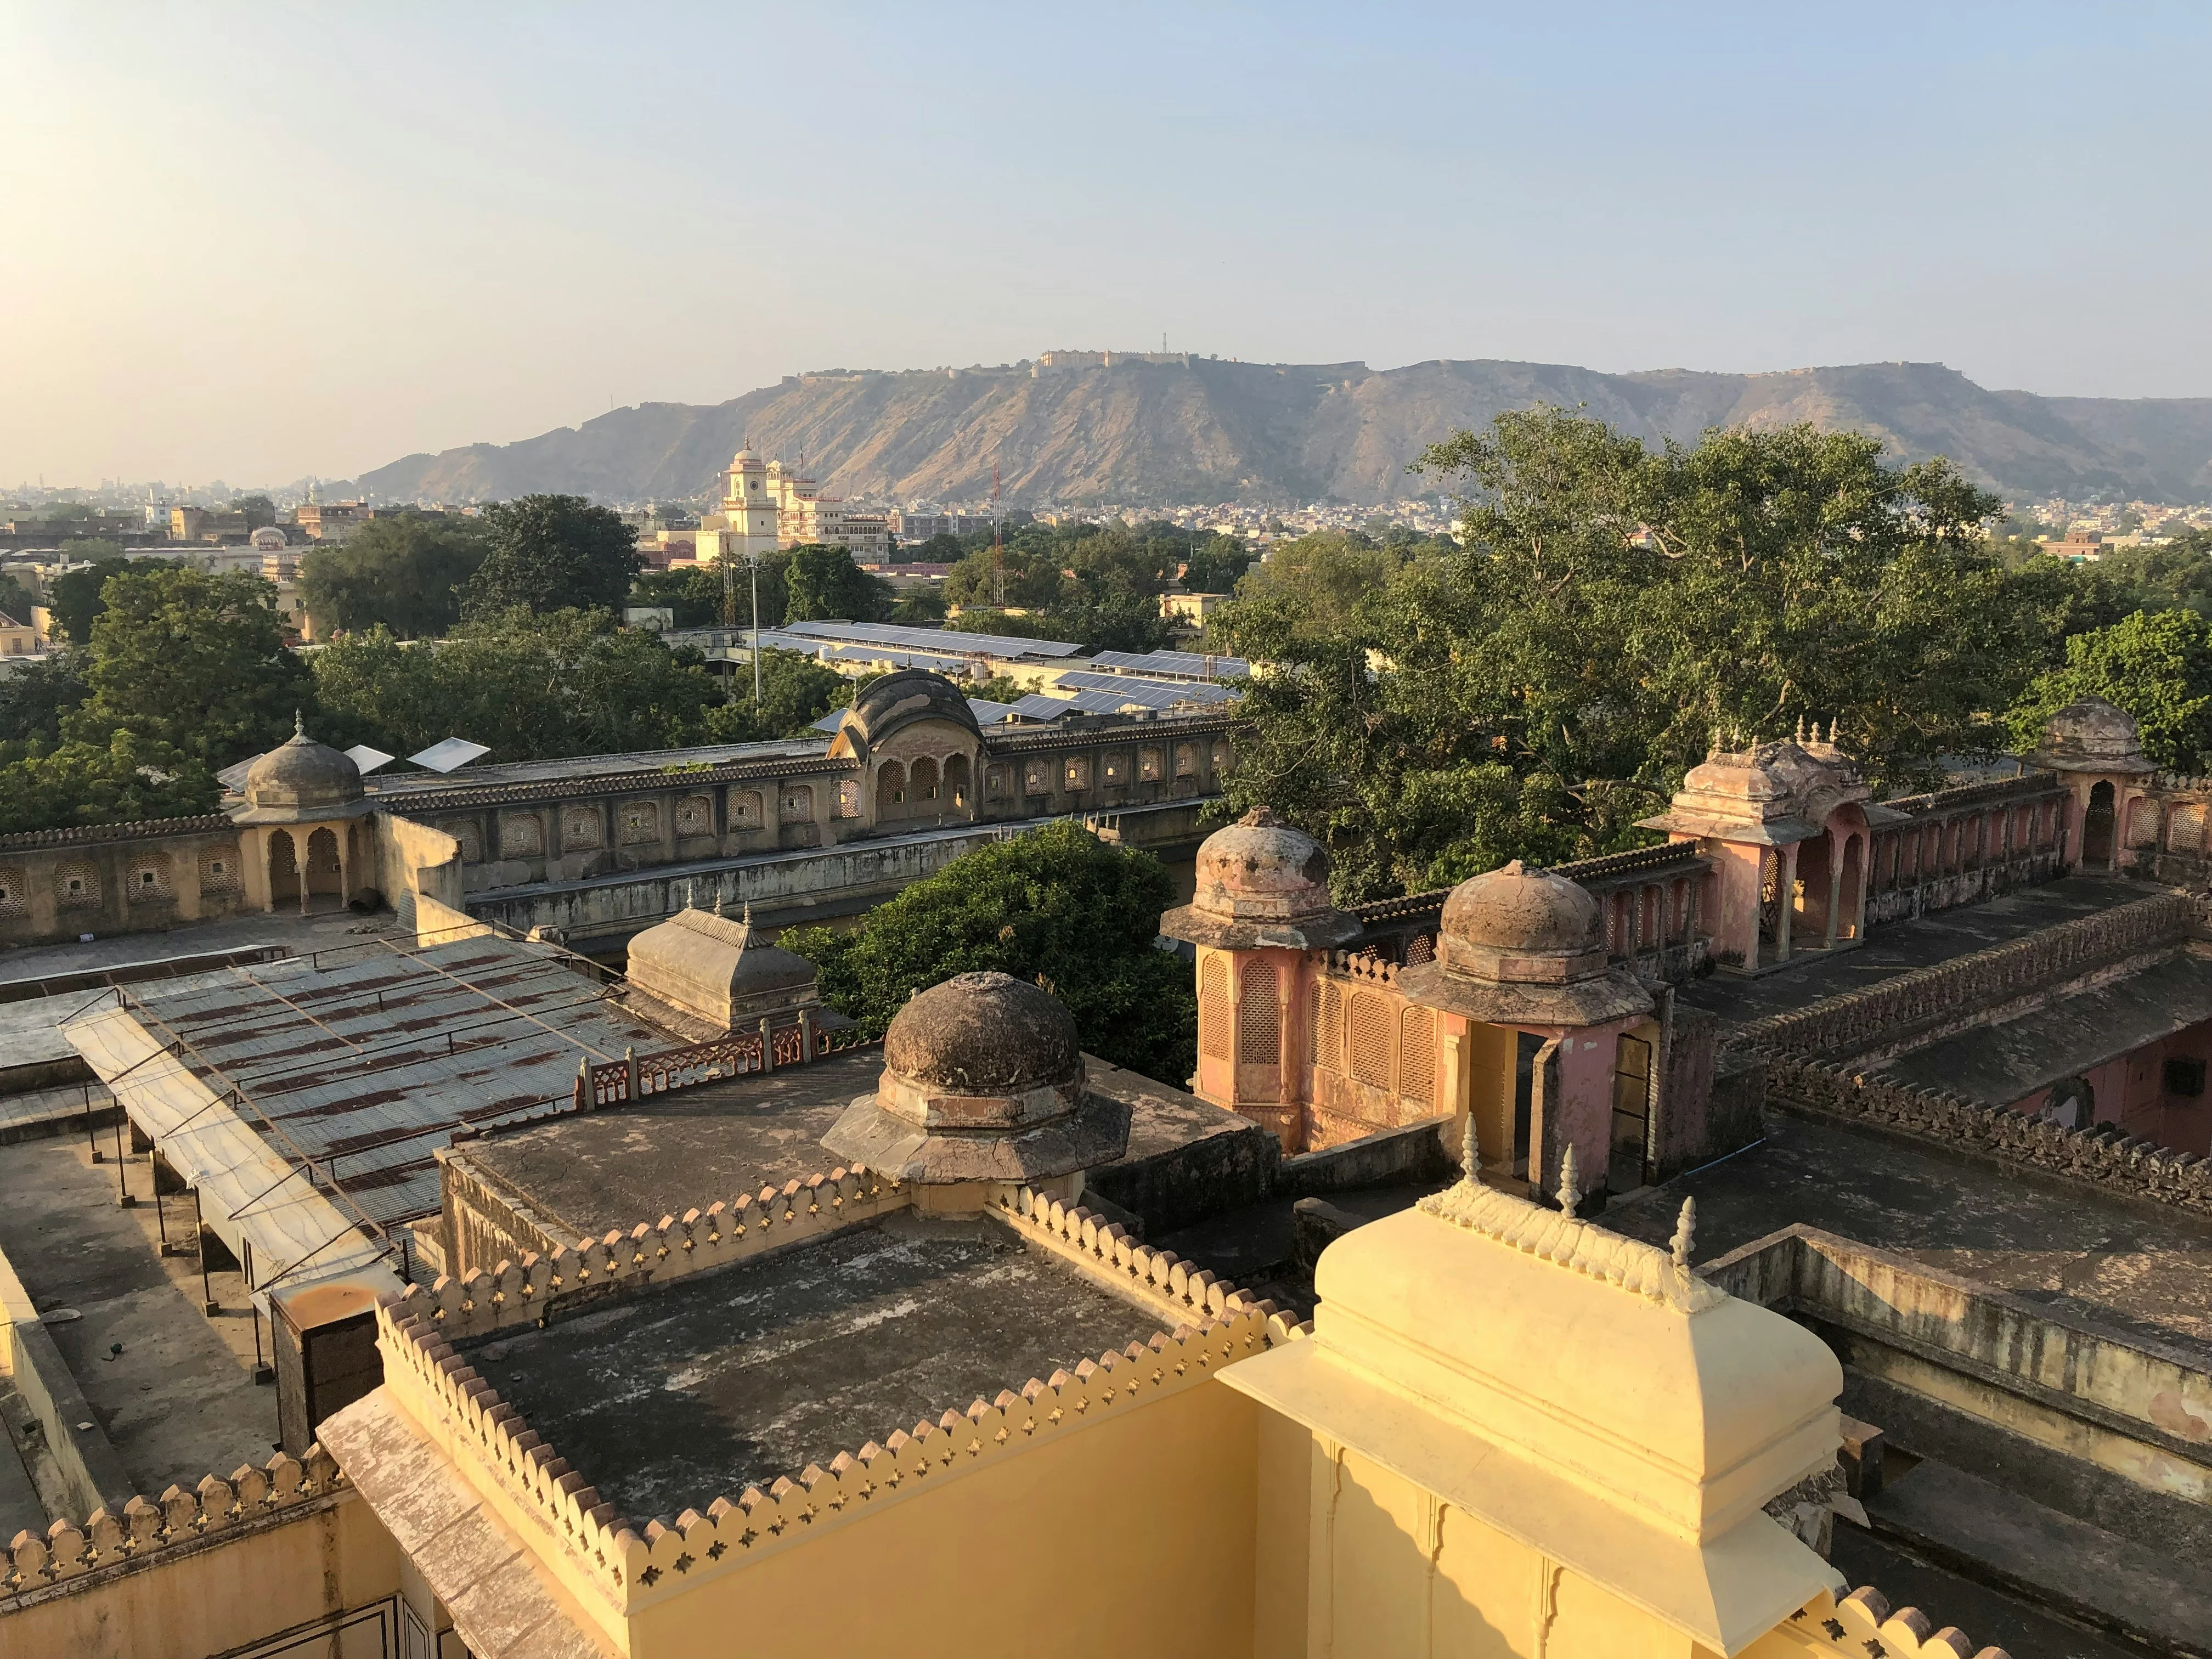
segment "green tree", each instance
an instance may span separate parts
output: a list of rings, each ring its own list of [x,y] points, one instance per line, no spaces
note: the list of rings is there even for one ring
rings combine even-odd
[[[27,625],[30,623],[32,609],[35,602],[33,593],[12,574],[0,573],[0,614],[4,614],[18,623]]]
[[[98,557],[88,565],[74,569],[53,580],[49,586],[50,609],[56,622],[70,643],[82,647],[90,642],[93,624],[103,607],[101,592],[107,579],[131,567],[117,548],[112,554]],[[139,561],[138,564],[173,562]]]
[[[454,734],[489,745],[494,759],[506,761],[678,747],[697,741],[724,693],[696,653],[672,650],[650,630],[617,629],[608,612],[564,611],[539,615],[520,608],[465,623],[438,644],[404,645],[384,629],[336,642],[313,655],[314,685],[335,740],[366,741],[402,755]]]
[[[40,743],[50,749],[60,742],[63,717],[81,705],[91,693],[84,674],[84,653],[76,649],[64,649],[15,673],[0,678],[0,759],[21,758],[25,745]]]
[[[570,495],[532,495],[493,507],[483,514],[487,555],[463,591],[464,611],[471,617],[496,615],[520,607],[538,612],[599,608],[619,612],[641,565],[634,532],[617,513]]]
[[[273,526],[276,521],[276,512],[272,500],[266,495],[257,494],[234,497],[230,504],[230,510],[245,514],[249,530]]]
[[[1028,694],[1030,688],[1023,686],[1009,676],[1000,674],[985,680],[965,683],[961,688],[965,696],[971,700],[1010,703],[1017,702]]]
[[[963,855],[934,875],[912,884],[848,932],[818,927],[788,929],[779,943],[820,966],[823,999],[878,1034],[912,994],[962,972],[996,969],[1047,986],[1073,1013],[1085,1050],[1147,1076],[1178,1084],[1194,1066],[1196,1010],[1193,977],[1186,963],[1155,947],[1159,915],[1175,902],[1174,882],[1164,866],[1146,853],[1104,845],[1073,823],[1062,823]]]
[[[1250,548],[1240,540],[1215,532],[1196,543],[1186,560],[1182,585],[1191,592],[1232,592],[1237,582],[1255,562]]]
[[[102,610],[93,624],[85,675],[94,696],[69,721],[64,736],[105,744],[117,728],[172,745],[216,769],[274,745],[291,732],[295,711],[312,700],[312,682],[304,664],[283,646],[273,584],[248,573],[211,574],[184,566],[143,562],[109,577],[101,590]]]
[[[948,532],[941,532],[920,542],[903,545],[899,550],[898,562],[908,562],[953,564],[966,556],[968,550],[961,538]]]
[[[118,727],[104,744],[72,740],[51,750],[34,743],[21,757],[0,761],[0,834],[187,816],[213,811],[221,796],[220,786],[202,762],[157,740],[145,739]]]
[[[431,637],[445,633],[460,618],[460,591],[486,560],[485,538],[475,520],[406,514],[371,520],[343,544],[310,550],[300,561],[301,596],[319,634],[358,632],[381,624],[400,638]]]
[[[1009,547],[1004,554],[1003,604],[1026,608],[1048,608],[1060,599],[1063,579],[1059,556],[1050,550]],[[988,605],[1000,602],[994,599],[997,556],[988,544],[963,556],[946,576],[943,591],[949,605]]]
[[[1402,556],[1357,532],[1319,532],[1273,547],[1265,562],[1249,566],[1233,589],[1238,598],[1275,605],[1298,619],[1297,627],[1306,637],[1319,638],[1341,635],[1352,627],[1354,610],[1364,598],[1386,586],[1405,562]]]
[[[1920,785],[1940,776],[1942,755],[1990,751],[2003,731],[1990,720],[2057,658],[2064,635],[2095,620],[2095,594],[2058,568],[2007,572],[1984,546],[1979,526],[1998,506],[1942,462],[1886,466],[1878,441],[1850,432],[1720,430],[1656,451],[1578,415],[1539,408],[1512,413],[1428,452],[1426,468],[1465,481],[1461,548],[1401,556],[1349,538],[1302,538],[1247,575],[1218,622],[1229,648],[1273,665],[1247,688],[1243,709],[1255,726],[1230,789],[1233,811],[1264,800],[1327,839],[1346,899],[1436,884],[1516,854],[1545,862],[1641,843],[1634,820],[1657,810],[1719,729],[1779,737],[1802,718],[1839,721],[1840,740],[1880,784]]]
[[[724,576],[720,564],[642,573],[633,584],[630,604],[670,607],[676,612],[676,627],[687,629],[719,626],[724,618]],[[790,552],[784,551],[763,557],[757,573],[760,627],[777,627],[785,620]],[[736,627],[750,628],[753,617],[754,571],[743,562],[732,563],[730,590]]]
[[[2051,714],[2069,702],[2093,694],[2110,702],[2136,718],[2146,755],[2162,767],[2192,776],[2212,771],[2212,623],[2195,610],[2176,608],[2154,612],[2139,611],[2108,627],[2075,635],[2066,641],[2066,664],[2039,677],[2008,713],[2007,720],[2015,747],[2024,752],[2035,747]]]
[[[916,588],[901,592],[895,590],[894,601],[885,620],[896,623],[923,626],[941,624],[946,617],[947,604],[942,591],[925,588]]]
[[[708,711],[704,722],[705,736],[708,741],[737,743],[761,741],[811,735],[814,723],[832,708],[849,703],[850,683],[842,676],[802,653],[768,647],[762,653],[762,702],[757,710],[751,698],[752,685],[749,669],[741,669],[729,680],[727,704]]]
[[[812,544],[789,550],[785,619],[791,622],[832,619],[860,622],[880,620],[891,608],[891,590],[889,582],[858,568],[847,548]],[[746,616],[749,607],[741,607],[740,617]]]

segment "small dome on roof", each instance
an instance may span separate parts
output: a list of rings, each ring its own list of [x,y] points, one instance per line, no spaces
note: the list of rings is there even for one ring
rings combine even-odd
[[[1454,951],[1572,958],[1604,949],[1602,915],[1595,899],[1577,883],[1547,871],[1528,869],[1516,860],[1457,885],[1446,899],[1440,921],[1440,941],[1448,961]]]
[[[981,742],[980,726],[962,690],[943,675],[922,669],[905,669],[884,675],[868,684],[848,711],[832,740],[832,755],[863,752],[899,728],[921,719],[939,719],[951,722]]]
[[[295,732],[289,741],[257,759],[247,772],[241,792],[251,811],[304,818],[350,807],[365,798],[361,770],[348,756],[306,736],[301,719],[295,714]]]
[[[2064,706],[2051,716],[2033,758],[2038,764],[2057,770],[2136,773],[2154,769],[2143,754],[2138,723],[2130,714],[2104,698],[2092,695]]]
[[[886,1071],[927,1090],[951,1090],[971,1096],[1013,1094],[1041,1085],[1066,1086],[1075,1081],[1082,1062],[1076,1023],[1065,1006],[1042,988],[998,971],[963,973],[915,995],[892,1019],[884,1041]]]
[[[710,913],[689,907],[636,936],[629,945],[625,976],[634,987],[684,1012],[728,1029],[817,1005],[818,970],[813,963],[765,942],[751,922],[749,907],[743,921],[731,921],[719,911]]]
[[[1314,839],[1261,805],[1202,842],[1196,857],[1194,906],[1210,915],[1240,919],[1287,921],[1326,913],[1334,907],[1328,885],[1329,862],[1326,853]]]

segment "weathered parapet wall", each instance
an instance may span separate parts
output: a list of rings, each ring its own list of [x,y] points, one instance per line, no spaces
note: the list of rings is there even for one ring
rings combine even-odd
[[[82,1513],[123,1503],[131,1494],[131,1480],[25,1288],[4,1256],[0,1256],[0,1318],[5,1324],[0,1351],[15,1391],[37,1421],[48,1454],[61,1476],[70,1504]]]
[[[2200,902],[2180,893],[2160,893],[1943,963],[1912,971],[1792,1011],[1743,1023],[1728,1033],[1729,1046],[1797,1056],[1855,1057],[1863,1061],[1887,1057],[1968,1027],[1989,1024],[2055,995],[2128,973],[2180,949],[2203,928]]]
[[[2198,889],[2212,884],[2212,829],[2208,829],[2208,818],[2212,818],[2212,779],[2161,772],[2153,777],[2150,794],[2135,802],[2129,823],[2123,827],[2123,842],[2138,872],[2158,881]]]
[[[1883,810],[1905,814],[1911,822],[1879,828],[1873,833],[1866,914],[1869,927],[1980,902],[2015,887],[2056,878],[2069,868],[2066,809],[2072,793],[2056,774],[2039,773],[1881,802]]]
[[[416,899],[424,896],[449,909],[459,906],[462,896],[460,846],[450,834],[390,811],[378,811],[372,818],[377,884],[404,926],[415,927]]]
[[[334,1549],[331,1525],[301,1529],[290,1523],[325,1517],[351,1503],[347,1482],[319,1444],[299,1459],[280,1452],[259,1467],[244,1463],[228,1478],[208,1474],[190,1489],[173,1484],[157,1500],[141,1496],[94,1509],[84,1523],[57,1520],[43,1534],[19,1531],[0,1561],[0,1651],[26,1655],[226,1651],[338,1607],[302,1605],[295,1617],[270,1602],[318,1602],[342,1577],[352,1579],[338,1604],[355,1605],[397,1589],[397,1565],[387,1543],[380,1559],[371,1539],[356,1539],[360,1551]],[[122,1581],[188,1564],[191,1578],[230,1583],[235,1597],[221,1608],[193,1608],[174,1592],[133,1597],[122,1591]],[[98,1598],[101,1591],[151,1604],[139,1617],[120,1619]],[[263,1574],[281,1561],[302,1581],[287,1583]],[[162,1608],[169,1617],[195,1620],[200,1629],[178,1632],[164,1627]],[[35,1637],[39,1631],[80,1632],[71,1641]],[[245,1626],[217,1642],[206,1627],[229,1628]]]
[[[1843,1063],[1768,1056],[1766,1097],[1779,1106],[1844,1121],[1868,1123],[1931,1145],[1991,1158],[2007,1165],[2082,1182],[2109,1193],[2212,1215],[2212,1161],[2127,1135],[2108,1122],[2086,1130],[2067,1129],[2006,1108],[1987,1106],[1941,1091],[1912,1087],[1864,1074]]]
[[[499,1260],[490,1271],[465,1268],[460,1274],[441,1276],[429,1290],[410,1285],[399,1303],[405,1316],[453,1341],[525,1323],[544,1323],[585,1303],[764,1255],[870,1221],[912,1204],[912,1190],[878,1173],[858,1167],[815,1176],[710,1206],[590,1240]],[[505,1203],[518,1231],[544,1224]],[[448,1183],[459,1177],[458,1158],[441,1157]],[[471,1171],[472,1189],[489,1194],[480,1171]],[[482,1231],[481,1246],[502,1243],[489,1227]]]
[[[2089,1465],[2163,1498],[2212,1509],[2212,1376],[2191,1357],[2093,1323],[2057,1307],[2030,1301],[1930,1268],[1902,1256],[1800,1224],[1753,1242],[1706,1267],[1704,1276],[1731,1293],[1797,1317],[1842,1347],[1854,1370]]]
[[[237,830],[220,813],[0,836],[0,946],[21,946],[74,939],[79,936],[164,931],[182,923],[219,919],[246,908],[245,874]]]
[[[545,927],[572,941],[625,937],[692,904],[704,907],[718,900],[731,914],[750,904],[757,920],[773,925],[847,915],[870,908],[963,855],[1053,820],[1040,818],[906,831],[889,839],[856,839],[819,848],[736,857],[717,862],[605,875],[568,883],[471,890],[465,903],[470,913],[522,932]],[[1209,798],[1127,810],[1114,816],[1113,827],[1119,844],[1170,855],[1200,839]]]

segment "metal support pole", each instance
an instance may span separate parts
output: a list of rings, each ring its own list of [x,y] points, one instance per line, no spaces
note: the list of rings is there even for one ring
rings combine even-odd
[[[252,1322],[256,1358],[252,1378],[258,1384],[274,1381],[273,1370],[264,1358],[261,1344],[258,1310],[251,1298],[254,1285],[251,1239],[243,1240],[244,1258],[243,1261],[249,1316]]]
[[[89,1096],[89,1083],[84,1085],[85,1126],[90,1164],[96,1164],[103,1161],[102,1155],[97,1147],[95,1126]]]
[[[158,1142],[149,1149],[149,1158],[150,1185],[156,1209],[161,1255],[167,1256],[173,1253],[166,1230],[166,1218],[159,1182],[158,1164]]]
[[[759,637],[758,586],[757,581],[759,559],[757,554],[750,558],[752,615],[751,651],[756,712],[759,712],[762,703],[762,674]]]
[[[125,1114],[118,1112],[116,1126],[116,1157],[118,1186],[118,1207],[133,1207],[136,1200],[127,1189],[126,1170],[127,1158],[124,1150],[122,1125]]]
[[[221,1311],[219,1304],[212,1296],[208,1273],[204,1223],[198,1189],[196,1186],[192,1190],[195,1211],[195,1240],[198,1255],[203,1285],[203,1311],[205,1316],[212,1317]]]

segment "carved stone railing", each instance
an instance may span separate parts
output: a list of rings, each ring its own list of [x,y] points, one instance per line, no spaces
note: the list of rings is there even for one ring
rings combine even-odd
[[[333,1460],[316,1444],[301,1460],[280,1452],[259,1468],[243,1464],[227,1479],[208,1474],[190,1489],[172,1484],[157,1501],[135,1495],[118,1510],[96,1509],[82,1526],[67,1520],[56,1521],[42,1533],[18,1531],[0,1563],[0,1615],[5,1615],[10,1601],[43,1589],[124,1569],[168,1548],[236,1534],[266,1518],[303,1513],[347,1485]]]
[[[2037,800],[2069,793],[2063,781],[2051,773],[2028,773],[2019,776],[1955,787],[1946,789],[1881,801],[1880,806],[1914,817],[1932,816],[1971,808]]]
[[[1727,1034],[1727,1047],[1755,1048],[1771,1055],[1845,1054],[1933,1032],[1948,1020],[1990,1009],[2015,998],[2090,972],[2099,966],[2183,943],[2198,925],[2198,903],[2185,894],[2160,893],[1942,963],[1916,970],[1798,1009],[1746,1022]]]
[[[398,1302],[404,1313],[451,1341],[523,1323],[538,1322],[555,1307],[617,1287],[665,1280],[750,1259],[802,1240],[818,1237],[908,1206],[912,1193],[890,1178],[858,1166],[817,1175],[675,1216],[542,1255],[534,1253],[459,1277],[441,1276],[430,1288],[410,1285]]]
[[[2002,1106],[1991,1107],[1939,1090],[1922,1088],[1855,1072],[1844,1064],[1771,1058],[1767,1075],[1768,1099],[1780,1107],[1876,1125],[1926,1143],[1991,1157],[2003,1164],[2081,1182],[2097,1188],[2201,1213],[2212,1213],[2212,1161],[2125,1133],[2110,1123],[2083,1130],[2062,1127]]]
[[[1971,1638],[1955,1626],[1936,1627],[1934,1620],[1914,1607],[1893,1610],[1879,1590],[1870,1586],[1856,1589],[1840,1601],[1828,1605],[1828,1593],[1795,1613],[1774,1632],[1774,1638],[1796,1643],[1804,1654],[1848,1655],[1853,1659],[1878,1656],[1882,1659],[2011,1659],[2005,1650],[1993,1646],[1975,1649]]]
[[[604,1109],[672,1091],[804,1063],[879,1042],[854,1026],[830,1031],[799,1025],[767,1026],[641,1055],[630,1052],[623,1060],[595,1065],[580,1063],[572,1103],[575,1109]]]

